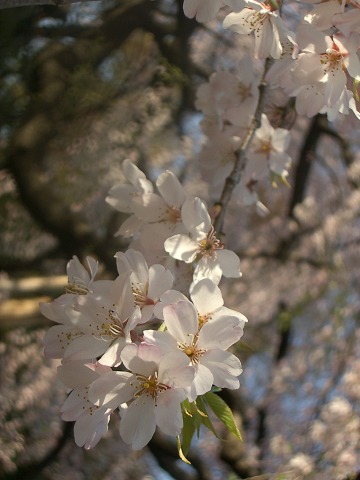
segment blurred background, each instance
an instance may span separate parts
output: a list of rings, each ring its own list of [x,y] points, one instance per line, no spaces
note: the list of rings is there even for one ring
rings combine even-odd
[[[165,168],[176,172],[189,192],[212,202],[220,197],[200,177],[195,160],[201,145],[200,115],[195,108],[196,89],[217,69],[228,69],[236,74],[242,50],[249,49],[248,41],[220,31],[221,19],[204,26],[183,16],[181,0],[125,0],[84,3],[59,7],[37,6],[0,10],[0,428],[0,479],[79,480],[141,480],[296,479],[360,479],[360,254],[360,163],[358,125],[351,117],[330,125],[320,114],[312,119],[297,118],[277,90],[267,96],[266,110],[270,118],[283,109],[282,126],[291,129],[293,166],[289,180],[291,187],[272,188],[270,182],[260,187],[260,196],[271,212],[262,218],[253,209],[231,204],[226,219],[226,245],[240,254],[243,278],[222,283],[226,306],[239,310],[249,319],[242,342],[235,349],[244,366],[240,391],[222,393],[234,412],[245,441],[240,443],[219,427],[221,441],[202,431],[189,457],[191,467],[178,460],[176,444],[158,434],[146,449],[135,453],[123,444],[118,433],[118,415],[114,413],[109,432],[91,452],[75,446],[71,423],[62,423],[59,410],[68,393],[56,376],[57,361],[44,359],[42,339],[51,322],[39,314],[38,304],[61,295],[67,282],[66,263],[74,255],[96,257],[102,266],[102,277],[115,278],[114,252],[127,248],[124,240],[113,235],[125,218],[104,202],[109,188],[122,180],[121,161],[130,157],[153,181]]]

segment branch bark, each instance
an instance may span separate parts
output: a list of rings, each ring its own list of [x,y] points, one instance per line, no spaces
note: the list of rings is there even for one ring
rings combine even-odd
[[[41,5],[63,6],[78,3],[85,3],[99,0],[0,0],[0,9],[12,8],[19,7],[29,7]]]

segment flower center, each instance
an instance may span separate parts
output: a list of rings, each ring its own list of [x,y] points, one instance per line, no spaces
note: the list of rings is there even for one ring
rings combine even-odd
[[[181,219],[181,211],[177,208],[174,206],[169,206],[166,211],[166,220],[174,224],[178,223]]]
[[[258,148],[254,151],[257,153],[264,154],[267,158],[271,152],[272,148],[271,141],[269,140],[262,140],[264,141],[260,141]]]
[[[213,226],[212,226],[210,230],[205,239],[201,240],[198,244],[199,244],[199,254],[202,256],[213,256],[216,250],[223,249],[224,247],[223,243],[216,237],[216,233]]]
[[[123,337],[124,335],[124,329],[126,322],[122,322],[117,312],[113,309],[109,309],[107,314],[105,314],[105,321],[95,327],[100,336],[109,336],[114,338]],[[96,316],[101,316],[98,312]],[[104,309],[106,307],[101,307]]]
[[[338,50],[331,48],[326,51],[326,53],[321,54],[320,59],[321,64],[325,66],[324,67],[326,73],[331,72],[335,70],[337,70],[343,67],[343,54]]]
[[[158,394],[171,388],[169,386],[159,382],[158,383],[157,372],[147,377],[140,374],[136,374],[136,378],[139,383],[136,388],[136,391],[133,398],[138,398],[144,395],[153,398],[155,401],[158,395]]]
[[[148,295],[142,291],[141,288],[132,286],[133,293],[135,306],[136,305],[141,308],[147,305],[153,305],[155,304],[154,300],[153,300],[146,296]]]
[[[178,343],[178,348],[186,354],[189,358],[192,364],[196,364],[200,362],[200,359],[202,356],[206,351],[206,350],[197,347],[197,335],[195,335],[193,339],[192,343],[189,344],[185,342],[181,343]]]
[[[90,290],[87,285],[76,279],[75,278],[73,282],[68,281],[70,282],[68,284],[65,288],[65,292],[70,294],[81,295],[85,295],[90,292]]]

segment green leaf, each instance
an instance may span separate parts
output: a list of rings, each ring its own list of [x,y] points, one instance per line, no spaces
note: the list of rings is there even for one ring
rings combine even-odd
[[[359,80],[354,79],[353,84],[353,89],[354,97],[356,101],[359,101],[359,94],[357,89],[360,82]]]
[[[220,438],[219,437],[208,415],[206,410],[206,406],[201,396],[197,396],[196,403],[200,410],[203,412],[201,418],[202,424],[207,428],[218,438]]]
[[[196,430],[196,425],[195,418],[191,415],[189,415],[188,411],[183,408],[182,412],[183,416],[182,442],[182,450],[186,455],[189,450],[191,445],[191,443],[192,439]]]
[[[243,440],[241,434],[237,426],[231,410],[229,406],[219,396],[212,392],[208,392],[203,396],[205,400],[214,413],[230,432],[234,434],[239,440]]]

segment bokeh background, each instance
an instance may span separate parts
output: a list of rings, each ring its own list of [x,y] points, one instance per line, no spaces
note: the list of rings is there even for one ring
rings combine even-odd
[[[141,480],[297,479],[356,480],[360,474],[360,163],[358,125],[351,117],[330,125],[321,114],[312,119],[298,118],[277,90],[268,94],[265,110],[275,123],[283,108],[282,127],[291,128],[293,166],[289,180],[291,187],[272,188],[270,183],[260,186],[260,196],[271,212],[262,218],[253,209],[231,204],[226,219],[226,244],[241,256],[243,278],[222,283],[226,305],[242,312],[249,318],[243,340],[234,350],[244,364],[240,391],[221,393],[233,409],[244,438],[242,444],[219,427],[220,441],[202,431],[189,457],[192,463],[190,467],[178,460],[176,445],[158,433],[144,451],[131,452],[118,435],[118,415],[114,413],[109,432],[91,452],[80,449],[74,443],[71,423],[62,423],[59,410],[68,393],[56,376],[57,361],[44,359],[42,341],[50,322],[39,314],[39,301],[50,301],[64,291],[66,262],[75,254],[84,259],[88,254],[100,260],[103,278],[115,278],[114,252],[127,248],[125,240],[113,236],[125,217],[104,203],[109,188],[123,179],[121,165],[125,157],[133,160],[153,181],[166,168],[175,172],[190,192],[212,203],[220,193],[209,189],[197,170],[196,157],[201,147],[200,113],[195,110],[196,89],[216,69],[227,69],[238,74],[239,59],[251,44],[221,29],[220,19],[204,26],[183,16],[181,0],[125,0],[84,3],[59,7],[37,6],[0,10],[0,478],[18,480]]]

